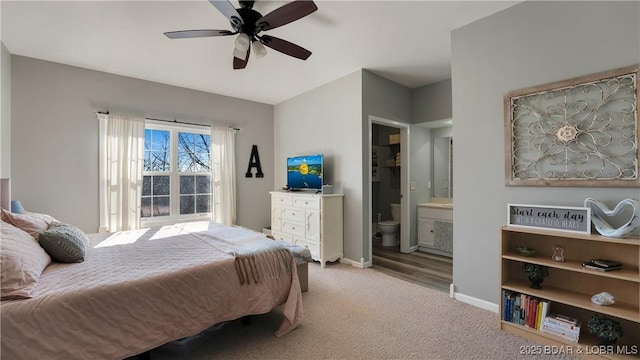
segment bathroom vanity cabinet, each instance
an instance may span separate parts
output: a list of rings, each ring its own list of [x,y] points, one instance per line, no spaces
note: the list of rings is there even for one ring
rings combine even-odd
[[[323,268],[326,261],[335,261],[343,257],[343,194],[317,194],[298,192],[297,193],[275,191],[271,193],[271,232],[274,237],[298,245],[306,247],[310,250],[313,259],[320,262]]]
[[[500,306],[500,328],[534,341],[560,349],[571,349],[575,355],[593,359],[599,358],[614,359],[640,359],[640,271],[640,238],[609,238],[597,235],[563,232],[550,230],[507,226],[501,229],[500,284],[501,297]],[[549,302],[549,312],[575,318],[581,323],[579,341],[575,342],[537,329],[505,320],[505,302],[503,297],[506,293],[519,294]],[[593,316],[598,314],[617,320],[623,328],[623,335],[613,347],[598,347],[599,342],[596,337],[588,332],[588,320]],[[541,284],[541,289],[533,289],[522,270],[523,263],[543,265],[549,268],[549,274]],[[603,258],[617,261],[623,264],[622,269],[613,271],[602,272],[583,268],[581,263],[594,258]],[[615,304],[607,306],[593,304],[591,296],[605,291],[615,296]],[[516,247],[525,247],[537,250],[533,256],[524,256],[516,252]],[[552,259],[558,246],[564,247],[564,261],[559,262]]]
[[[453,210],[452,206],[448,204],[430,203],[418,205],[417,213],[418,239],[419,250],[447,256],[452,256],[453,246]]]

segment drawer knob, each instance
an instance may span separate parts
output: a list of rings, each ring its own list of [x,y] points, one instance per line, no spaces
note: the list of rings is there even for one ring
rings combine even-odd
[[[291,228],[293,229],[294,230],[295,230],[295,226]]]
[[[308,202],[305,202],[305,205],[308,205]]]
[[[293,216],[295,216],[295,213],[292,213]]]

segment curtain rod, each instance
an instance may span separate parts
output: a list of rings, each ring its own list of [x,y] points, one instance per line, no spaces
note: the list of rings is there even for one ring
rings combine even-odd
[[[176,123],[180,124],[193,125],[211,127],[211,125],[205,125],[201,124],[193,123],[178,121],[176,119],[172,120],[160,119],[155,118],[145,117],[145,119],[149,120],[165,122]],[[104,112],[100,111],[96,113],[100,114],[109,115],[109,111]],[[242,129],[238,128],[231,127],[228,127],[236,131],[240,131]]]

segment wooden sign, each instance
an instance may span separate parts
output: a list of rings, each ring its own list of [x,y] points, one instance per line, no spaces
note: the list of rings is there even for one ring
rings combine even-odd
[[[583,207],[567,207],[515,204],[507,204],[507,223],[511,226],[518,226],[532,228],[540,228],[561,231],[591,234],[591,209]]]

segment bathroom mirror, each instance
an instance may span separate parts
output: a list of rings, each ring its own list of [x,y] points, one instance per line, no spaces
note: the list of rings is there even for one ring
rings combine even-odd
[[[432,197],[443,198],[453,198],[453,175],[452,171],[453,159],[453,136],[437,136],[432,138]],[[441,129],[433,129],[437,131]]]
[[[425,144],[424,151],[419,151],[418,154],[424,154],[424,157],[420,157],[419,161],[428,164],[427,170],[424,171],[424,177],[420,178],[421,174],[418,169],[413,174],[418,182],[423,181],[429,184],[428,193],[432,201],[436,198],[443,200],[438,202],[448,203],[452,202],[453,194],[453,120],[451,119],[438,120],[416,123],[418,127],[414,133],[418,142]]]

